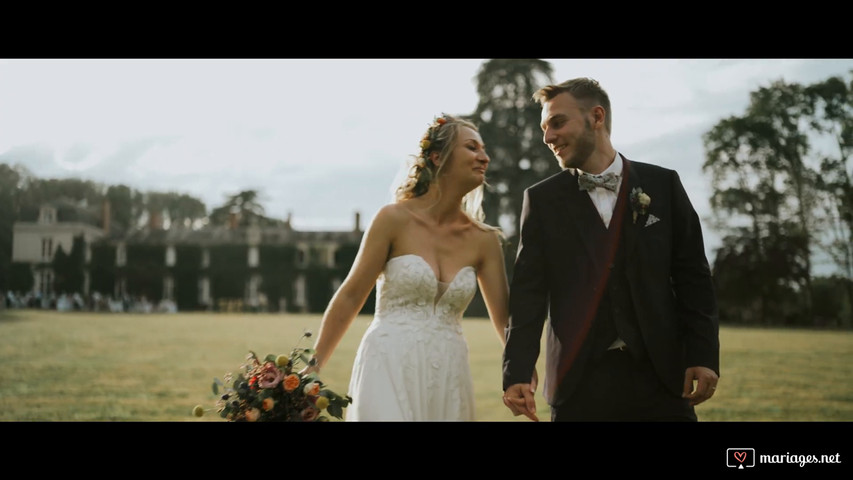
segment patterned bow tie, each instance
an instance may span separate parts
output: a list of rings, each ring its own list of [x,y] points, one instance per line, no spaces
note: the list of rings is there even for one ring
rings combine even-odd
[[[583,173],[579,176],[578,181],[579,189],[582,191],[586,191],[598,187],[607,189],[616,192],[619,181],[619,177],[615,174],[611,172],[603,175],[595,175]]]

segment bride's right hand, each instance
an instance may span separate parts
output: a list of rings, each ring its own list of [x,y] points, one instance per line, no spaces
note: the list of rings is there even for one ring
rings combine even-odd
[[[308,365],[298,372],[301,376],[308,375],[312,373],[320,374],[320,368],[316,360],[316,358],[312,358]]]

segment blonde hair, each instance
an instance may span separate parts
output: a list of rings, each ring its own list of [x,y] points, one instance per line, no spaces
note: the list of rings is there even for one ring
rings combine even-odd
[[[394,191],[394,200],[399,201],[419,197],[427,193],[438,177],[456,145],[460,130],[465,126],[479,133],[478,126],[467,120],[443,113],[428,127],[420,142],[420,153],[413,157],[406,176]],[[500,230],[497,228],[484,223],[485,214],[482,208],[483,203],[485,182],[467,193],[462,199],[461,210],[480,228],[484,230]],[[439,155],[437,165],[430,160],[430,155],[435,152]]]
[[[591,78],[583,77],[568,80],[559,84],[547,85],[534,92],[532,99],[541,105],[562,93],[567,93],[580,103],[586,108],[589,109],[598,105],[602,106],[605,111],[605,128],[608,133],[612,133],[612,116],[610,98],[599,82]]]

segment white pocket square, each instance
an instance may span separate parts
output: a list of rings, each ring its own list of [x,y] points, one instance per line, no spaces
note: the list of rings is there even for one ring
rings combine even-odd
[[[659,221],[660,219],[654,215],[650,213],[644,226],[645,227],[647,227]]]

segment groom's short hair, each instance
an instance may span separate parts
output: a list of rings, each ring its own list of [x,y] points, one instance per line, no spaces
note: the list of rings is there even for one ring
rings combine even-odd
[[[612,116],[610,100],[608,94],[601,86],[598,81],[587,77],[581,77],[568,80],[561,83],[548,85],[537,90],[532,96],[533,100],[542,105],[556,96],[562,93],[569,93],[577,101],[587,108],[591,108],[597,105],[603,106],[605,113],[605,127],[608,133],[611,133],[612,121]]]

